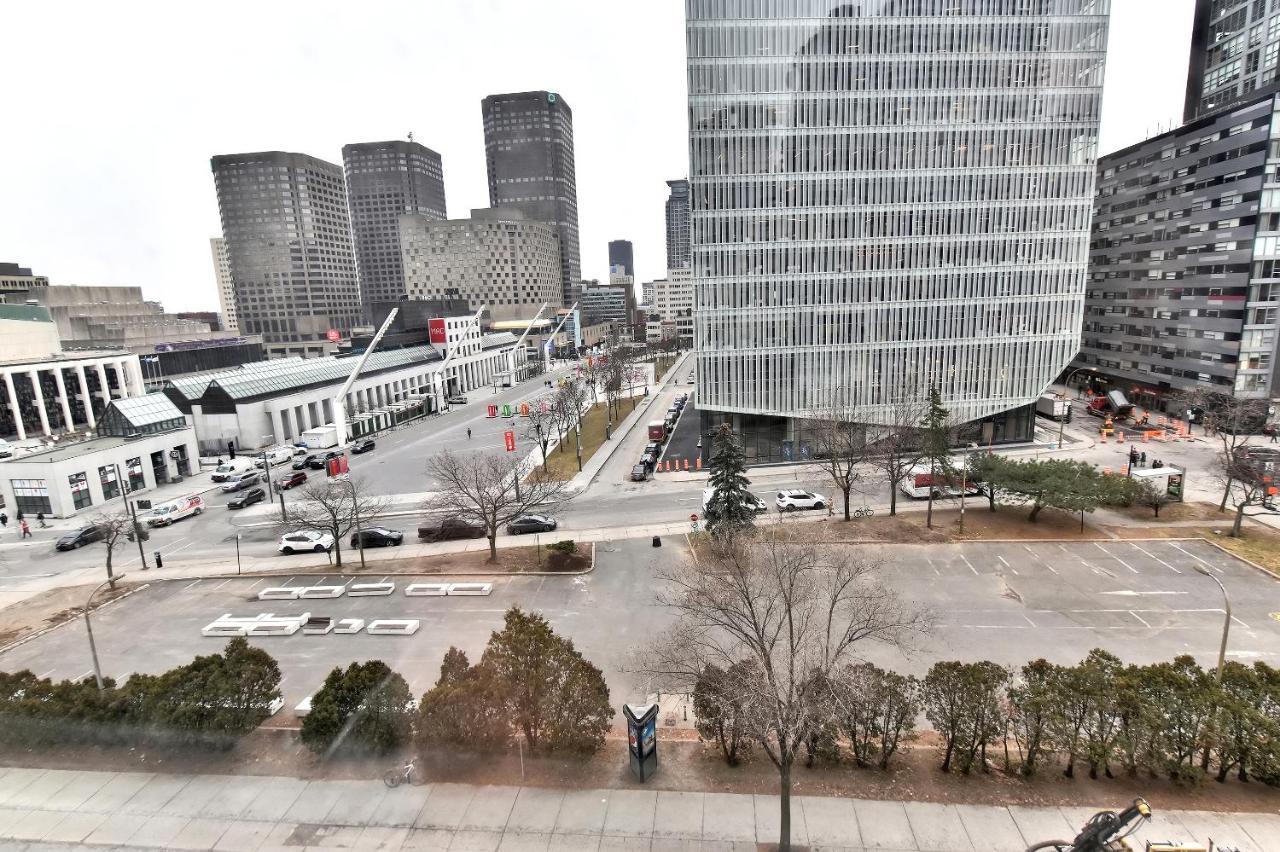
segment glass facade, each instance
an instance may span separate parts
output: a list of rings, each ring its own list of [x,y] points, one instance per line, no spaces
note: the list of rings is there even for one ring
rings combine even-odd
[[[704,410],[786,418],[812,416],[841,399],[862,423],[889,423],[894,402],[922,399],[933,382],[957,420],[978,420],[1031,403],[1078,350],[1085,289],[1098,119],[1109,8],[1108,0],[884,0],[834,3],[823,0],[686,0],[697,403]]]
[[[15,498],[15,511],[32,516],[39,513],[51,513],[52,509],[46,480],[40,479],[25,479],[21,480],[11,480],[11,484]]]

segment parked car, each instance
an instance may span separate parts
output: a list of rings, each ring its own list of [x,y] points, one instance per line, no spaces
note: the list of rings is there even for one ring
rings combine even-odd
[[[779,511],[789,512],[798,509],[825,509],[827,504],[826,498],[819,494],[798,489],[792,489],[777,492],[776,499],[776,504]]]
[[[260,488],[252,488],[227,502],[228,509],[237,509],[244,508],[255,503],[261,502],[266,499],[266,494],[264,490]]]
[[[748,492],[743,495],[743,501],[744,505],[751,509],[757,514],[767,512],[768,507],[764,500],[753,493]],[[714,491],[710,488],[705,488],[702,493],[702,511],[705,515],[709,503],[713,495]]]
[[[309,467],[312,461],[318,458],[318,456],[314,454],[304,454],[304,456],[294,461],[291,466],[293,470],[302,470]],[[320,467],[324,467],[322,463]]]
[[[630,476],[631,481],[638,482],[646,481],[649,477],[650,473],[650,466],[642,462],[634,466],[631,471]]]
[[[224,493],[231,493],[242,490],[256,484],[260,481],[260,474],[256,471],[250,471],[235,475],[224,483],[221,488]]]
[[[400,546],[403,542],[404,532],[383,527],[371,527],[362,530],[358,533],[352,533],[350,540],[350,546],[354,548],[367,547]]]
[[[455,393],[448,396],[446,400],[447,404],[451,406],[456,405],[466,405],[469,399],[464,395]]]
[[[277,480],[276,485],[282,490],[288,490],[303,484],[309,479],[306,472],[299,470],[284,476]]]
[[[652,468],[657,465],[658,455],[659,454],[647,451],[640,458],[639,464],[648,466],[648,467]]]
[[[350,447],[351,454],[361,454],[373,450],[376,446],[375,441],[371,438],[361,438],[353,443]]]
[[[330,450],[322,456],[318,455],[312,456],[308,458],[307,465],[310,469],[319,470],[324,470],[327,466],[328,461],[332,459],[344,456],[344,452],[340,450]]]
[[[447,518],[439,522],[425,522],[418,527],[418,535],[420,539],[431,542],[461,539],[472,539],[483,538],[487,535],[484,527],[469,521],[457,518]]]
[[[655,459],[661,454],[662,444],[658,442],[651,442],[645,446],[645,453],[649,454]]]
[[[547,532],[554,531],[558,526],[558,521],[550,517],[538,515],[527,515],[516,518],[507,525],[507,534],[512,535]]]
[[[280,539],[278,550],[284,554],[291,554],[297,552],[327,552],[334,546],[334,538],[330,533],[317,531],[302,531],[284,535]]]
[[[55,543],[55,550],[60,551],[66,551],[73,550],[104,539],[107,531],[105,527],[98,525],[89,525],[59,537]]]
[[[254,470],[253,459],[244,457],[240,457],[220,464],[211,474],[211,480],[218,483],[230,481],[241,473]]]

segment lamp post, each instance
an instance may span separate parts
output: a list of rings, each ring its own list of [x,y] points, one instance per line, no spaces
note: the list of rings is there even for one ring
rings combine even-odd
[[[116,480],[130,515],[132,535],[137,542],[140,556],[141,570],[148,570],[145,552],[143,545],[143,528],[137,519],[135,502],[128,497],[132,490],[121,478],[118,464],[113,462],[112,465],[115,472]]]
[[[240,544],[242,533],[237,533],[235,537],[236,547],[237,573],[238,577],[241,573]]]
[[[1070,381],[1072,377],[1081,372],[1087,371],[1094,372],[1098,371],[1096,367],[1089,367],[1087,368],[1079,368],[1069,373],[1064,382],[1064,386],[1069,392]],[[1063,443],[1064,433],[1064,429],[1066,420],[1065,416],[1060,418],[1059,422],[1060,424],[1058,440],[1058,448],[1061,449]]]
[[[92,590],[86,602],[83,614],[90,647],[96,684],[100,691],[105,690],[90,619],[90,608],[93,597],[105,586],[123,579],[127,574],[122,573],[101,583]]]
[[[269,458],[270,445],[274,440],[274,434],[261,436],[260,440],[264,442],[264,448],[262,455],[267,495],[269,499],[274,491],[279,497],[281,516],[283,523],[288,521],[283,490],[273,485],[271,474],[271,466]]]
[[[1229,630],[1232,617],[1232,608],[1228,593],[1220,580],[1201,565],[1195,565],[1194,570],[1214,581],[1218,586],[1223,596],[1225,615],[1220,645],[1216,675],[1216,679],[1220,685],[1222,679],[1229,634]]]

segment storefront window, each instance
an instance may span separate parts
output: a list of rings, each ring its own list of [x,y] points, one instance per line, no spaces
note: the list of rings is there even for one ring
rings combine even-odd
[[[101,486],[103,494],[105,500],[109,500],[119,496],[120,490],[115,465],[99,466],[99,473]]]
[[[127,460],[126,465],[127,469],[128,485],[130,491],[137,491],[146,487],[145,478],[143,470],[141,457],[131,459]]]
[[[73,499],[74,508],[78,510],[92,505],[92,502],[87,481],[87,475],[83,472],[69,475],[68,479]]]
[[[11,484],[15,498],[15,511],[25,514],[51,513],[52,509],[47,487],[45,480],[11,480]]]

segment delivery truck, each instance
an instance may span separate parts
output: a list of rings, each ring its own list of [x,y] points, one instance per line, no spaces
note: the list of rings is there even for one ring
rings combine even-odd
[[[1070,400],[1054,394],[1044,394],[1037,399],[1036,410],[1037,414],[1055,421],[1071,422],[1072,416],[1072,408]]]
[[[650,441],[657,442],[664,442],[667,436],[667,427],[665,421],[652,421],[648,423],[648,436]]]
[[[1103,395],[1097,396],[1090,401],[1087,409],[1089,414],[1099,417],[1109,417],[1119,421],[1126,418],[1132,413],[1134,406],[1128,402],[1122,391],[1112,390]]]

